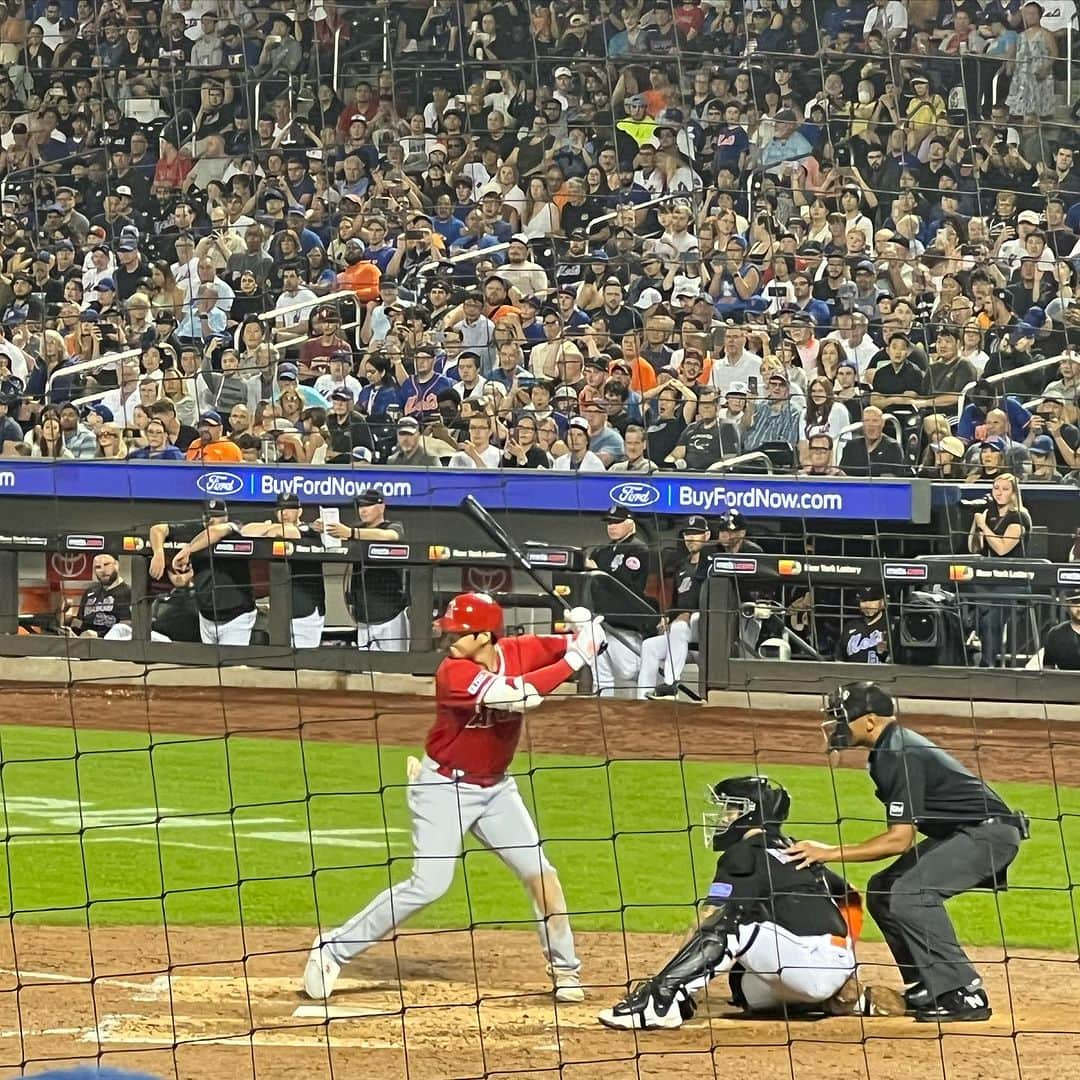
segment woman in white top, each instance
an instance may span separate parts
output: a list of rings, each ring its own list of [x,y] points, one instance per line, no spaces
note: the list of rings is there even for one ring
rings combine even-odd
[[[815,377],[810,380],[807,390],[807,397],[799,443],[800,460],[804,466],[809,462],[808,447],[809,435],[819,432],[827,432],[833,440],[834,446],[838,441],[841,433],[850,423],[850,414],[844,405],[834,399],[833,385],[830,379],[823,377]]]
[[[526,197],[518,183],[518,169],[513,165],[504,164],[499,166],[495,178],[485,186],[481,194],[489,190],[497,192],[501,198],[504,215],[514,228],[515,231],[519,231],[520,218],[525,209]]]
[[[960,360],[965,360],[972,364],[980,376],[989,358],[983,347],[984,333],[977,319],[971,319],[966,322],[963,328],[961,346],[959,353]]]
[[[546,178],[536,175],[530,179],[522,213],[520,232],[530,240],[542,238],[560,233],[560,215],[557,207],[552,200]]]

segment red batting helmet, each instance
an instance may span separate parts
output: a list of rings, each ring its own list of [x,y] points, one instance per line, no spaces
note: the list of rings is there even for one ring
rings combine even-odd
[[[502,608],[489,594],[477,592],[469,592],[458,595],[450,602],[444,616],[436,621],[437,628],[443,632],[464,634],[483,632],[502,634],[504,629],[504,620]]]

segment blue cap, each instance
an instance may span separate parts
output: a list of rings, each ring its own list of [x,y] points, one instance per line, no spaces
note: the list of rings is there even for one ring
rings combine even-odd
[[[116,292],[116,285],[114,279],[110,277],[103,277],[98,282],[96,287],[99,291],[103,289]]]
[[[278,366],[277,375],[278,379],[286,378],[298,380],[298,367],[292,363],[283,363]]]
[[[1041,455],[1050,455],[1054,453],[1055,447],[1054,441],[1049,435],[1041,434],[1034,439],[1029,447],[1029,452]]]
[[[200,415],[199,419],[199,423],[210,423],[219,426],[223,426],[223,421],[220,413],[214,410],[207,410]]]
[[[98,322],[100,318],[99,313],[96,309],[88,308],[80,312],[79,319],[82,322],[94,323]]]
[[[88,414],[91,413],[95,414],[101,418],[104,423],[111,423],[114,419],[114,415],[111,409],[103,404],[99,402],[91,405],[88,410]]]
[[[1004,439],[999,436],[994,436],[983,440],[980,444],[980,448],[987,447],[998,451],[1004,453],[1007,447]]]
[[[1012,343],[1014,344],[1023,338],[1034,338],[1036,335],[1036,327],[1026,322],[1022,322],[1013,327],[1010,337]]]
[[[1043,328],[1046,325],[1047,317],[1045,310],[1039,306],[1032,306],[1026,313],[1023,318],[1023,323],[1031,326],[1038,330]]]

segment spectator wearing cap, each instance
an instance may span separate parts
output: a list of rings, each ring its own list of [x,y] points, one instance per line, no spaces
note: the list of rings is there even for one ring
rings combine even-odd
[[[1025,484],[1037,483],[1042,484],[1059,484],[1063,482],[1062,474],[1058,470],[1054,439],[1049,435],[1044,434],[1034,438],[1028,447],[1031,464],[1031,471],[1025,478]]]
[[[290,629],[290,644],[293,649],[318,648],[321,643],[325,622],[326,607],[325,584],[322,565],[317,560],[287,559],[290,586],[289,605]],[[320,539],[311,526],[303,522],[303,508],[299,497],[293,492],[283,492],[277,497],[272,518],[245,524],[240,531],[243,536],[311,541]]]
[[[966,480],[968,470],[964,461],[967,449],[962,440],[953,435],[944,435],[928,445],[918,472],[919,476],[934,480],[947,480],[962,482]]]
[[[732,423],[719,420],[719,393],[713,386],[700,388],[697,393],[696,419],[685,427],[676,444],[664,460],[665,464],[695,472],[703,472],[726,457],[736,456],[740,451],[742,435],[739,427]]]
[[[581,405],[581,416],[586,420],[589,434],[589,450],[601,460],[605,469],[625,458],[624,441],[619,431],[610,424],[606,404],[602,399],[595,398],[590,400],[584,400]]]
[[[192,571],[201,642],[210,645],[248,646],[256,619],[256,610],[251,578],[251,564],[248,558],[215,557],[213,550],[222,540],[239,534],[241,528],[231,521],[227,504],[222,499],[210,499],[204,504],[202,520],[197,522],[160,523],[151,527],[149,536],[152,556],[148,572],[153,579],[160,580],[168,567],[180,574]],[[164,548],[166,540],[180,541],[182,545],[168,564]]]
[[[1048,388],[1039,399],[1028,403],[1027,407],[1033,412],[1025,442],[1030,449],[1040,437],[1048,437],[1051,442],[1051,452],[1057,466],[1065,473],[1080,467],[1080,429],[1065,419],[1065,400],[1060,391]]]
[[[785,108],[778,111],[774,118],[773,136],[761,151],[761,165],[766,171],[775,170],[780,176],[783,164],[799,162],[813,155],[813,148],[804,135],[800,132],[798,118],[793,110]]]
[[[351,563],[345,587],[347,602],[357,625],[357,645],[359,649],[386,652],[408,652],[410,645],[408,608],[411,601],[406,570],[399,566],[372,563],[363,559]],[[353,501],[358,524],[350,526],[340,522],[323,522],[320,518],[311,525],[316,532],[325,532],[339,540],[358,545],[374,542],[399,543],[406,537],[403,523],[388,519],[385,499],[379,488],[364,489]]]
[[[790,385],[786,374],[778,371],[769,374],[766,380],[764,401],[758,402],[750,400],[743,419],[742,448],[744,452],[756,451],[769,443],[786,443],[794,447],[798,442],[802,424],[802,413],[792,404]]]
[[[434,467],[440,464],[439,458],[427,448],[426,441],[421,436],[421,425],[415,417],[409,416],[398,419],[395,430],[396,448],[387,459],[387,464],[396,467]]]
[[[397,374],[400,382],[404,413],[422,419],[426,416],[431,416],[438,412],[437,396],[440,392],[454,388],[451,381],[435,369],[435,348],[427,344],[421,344],[414,349],[413,362],[414,371],[410,375],[400,364]]]
[[[552,466],[555,471],[588,472],[604,472],[606,467],[602,459],[590,449],[590,423],[584,417],[576,416],[569,420],[565,437],[569,452],[556,457]]]
[[[332,400],[332,394],[335,390],[344,389],[349,391],[353,402],[358,400],[363,388],[359,380],[352,374],[353,366],[353,356],[350,348],[340,346],[326,356],[328,370],[316,378],[313,389],[327,400]]]
[[[190,445],[185,455],[188,461],[205,462],[228,462],[237,463],[242,460],[240,450],[233,441],[225,436],[223,420],[220,414],[215,410],[206,410],[199,418],[198,427],[199,439]]]

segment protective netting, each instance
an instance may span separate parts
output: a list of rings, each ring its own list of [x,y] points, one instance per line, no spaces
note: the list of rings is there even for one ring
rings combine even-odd
[[[912,3],[488,4],[99,4],[10,5],[2,30],[2,435],[4,706],[0,743],[7,932],[0,948],[0,1068],[13,1075],[84,1063],[167,1076],[671,1077],[708,1075],[1035,1078],[1063,1073],[1077,1044],[1075,685],[1076,649],[1077,336],[1080,205],[1070,4],[941,8]],[[983,981],[994,1016],[952,1027],[903,1018],[741,1013],[719,974],[677,1031],[610,1031],[596,1017],[661,970],[723,893],[701,827],[705,788],[725,777],[764,773],[791,791],[790,837],[851,845],[881,832],[887,815],[855,750],[838,762],[823,755],[820,696],[880,664],[910,726],[940,744],[1033,824],[1001,892],[958,876],[950,913]],[[512,630],[545,634],[580,602],[613,626],[606,658],[528,713],[511,771],[566,903],[516,801],[490,811],[462,853],[454,841],[492,777],[441,776],[463,794],[425,804],[415,766],[436,715],[430,618],[463,588],[496,593]],[[385,942],[363,937],[406,913],[392,905],[345,934],[339,929],[387,886],[411,878],[428,906]],[[597,515],[610,501],[634,511],[641,548],[590,573],[578,557],[611,541]],[[552,600],[457,505],[470,491],[533,553]],[[872,917],[856,950],[860,985],[903,986]],[[326,1004],[305,994],[305,966],[316,934],[345,965]],[[708,417],[710,387],[722,421],[695,443],[680,428]],[[833,863],[861,891],[879,865]],[[799,949],[777,962],[800,975],[820,971]],[[510,469],[540,465],[568,473],[555,484]],[[625,456],[642,468],[643,480],[607,469]],[[149,464],[63,461],[131,454]],[[417,377],[429,358],[449,385]],[[593,416],[581,446],[570,416]]]

